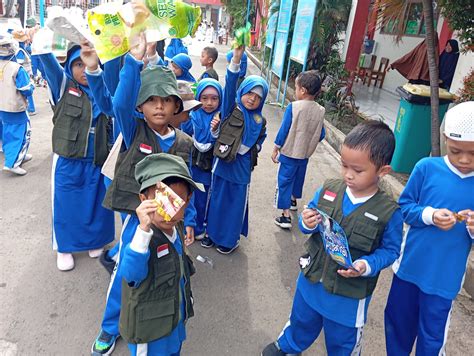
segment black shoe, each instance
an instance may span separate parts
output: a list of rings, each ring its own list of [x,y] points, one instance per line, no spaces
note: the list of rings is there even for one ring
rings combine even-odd
[[[221,246],[219,246],[216,248],[217,252],[218,252],[225,255],[231,254],[234,251],[239,247],[239,241],[237,241],[236,245],[234,247],[230,248],[225,247]]]
[[[99,335],[94,342],[92,346],[91,353],[92,356],[111,355],[114,349],[116,341],[120,335],[110,335],[102,329]]]
[[[261,354],[261,356],[283,356],[287,355],[287,354],[280,350],[275,341],[272,343],[267,345],[264,349]]]
[[[295,199],[296,200],[291,199],[291,203],[290,210],[293,211],[297,211],[298,207],[297,209],[297,200]]]
[[[109,257],[108,252],[110,250],[104,250],[102,254],[100,255],[99,260],[102,265],[107,271],[110,275],[112,274],[115,267],[116,262],[112,259]]]
[[[213,241],[206,235],[201,241],[200,243],[202,247],[207,248],[211,248],[215,245]]]
[[[279,226],[284,229],[291,229],[292,226],[291,221],[291,217],[286,217],[283,215],[274,220],[275,224]]]

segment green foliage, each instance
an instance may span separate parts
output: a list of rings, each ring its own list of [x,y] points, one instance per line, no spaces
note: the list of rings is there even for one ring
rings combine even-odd
[[[227,13],[233,18],[233,24],[231,29],[231,33],[233,36],[233,32],[239,28],[245,27],[245,22],[247,14],[247,4],[248,4],[247,0],[221,0],[224,5],[225,5],[227,9]],[[252,23],[251,19],[255,16],[255,2],[251,0],[249,22]]]
[[[473,41],[474,33],[474,4],[472,0],[438,0],[442,15],[448,20],[450,28],[460,32],[459,37],[460,42],[471,50],[472,50],[474,45]]]

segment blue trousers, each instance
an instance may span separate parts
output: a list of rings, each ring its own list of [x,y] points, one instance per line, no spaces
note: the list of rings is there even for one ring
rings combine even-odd
[[[385,329],[387,356],[408,356],[411,352],[416,338],[416,356],[445,355],[444,349],[446,340],[451,312],[452,301],[435,295],[430,295],[423,292],[414,284],[410,283],[399,278],[395,275],[393,278],[385,312]]]
[[[34,113],[36,111],[34,101],[34,99],[32,95],[27,97],[28,105],[27,111],[30,113]]]
[[[5,159],[4,165],[9,168],[15,168],[20,166],[29,148],[31,133],[30,121],[25,122],[27,123],[17,124],[11,124],[3,122],[3,132],[2,136],[3,140],[3,148]]]
[[[276,193],[275,200],[275,204],[278,209],[289,209],[291,206],[291,197],[298,199],[302,197],[302,193],[305,177],[307,167],[307,163],[295,165],[297,164],[280,163],[278,173]]]
[[[112,335],[119,335],[119,321],[121,305],[121,296],[122,278],[118,264],[120,263],[120,259],[123,253],[122,247],[131,242],[137,227],[139,225],[139,221],[136,215],[131,215],[125,219],[122,227],[122,231],[119,244],[115,244],[120,247],[118,257],[114,271],[112,275],[108,290],[105,308],[101,326],[103,330]],[[114,257],[110,253],[109,257]]]
[[[277,342],[283,352],[293,354],[300,353],[309,348],[318,337],[323,327],[327,354],[330,356],[340,356],[359,355],[361,350],[361,343],[363,327],[358,328],[345,326],[326,318],[308,305],[298,288],[295,293],[290,319],[279,337]]]
[[[176,353],[171,354],[167,353],[163,353],[159,348],[155,346],[153,342],[149,342],[151,343],[143,344],[128,344],[128,347],[132,356],[180,356],[180,350]]]
[[[208,202],[210,185],[204,185],[205,192],[201,192],[200,190],[196,189],[193,194],[194,194],[194,203],[196,211],[196,225],[194,229],[195,236],[201,235],[205,232],[206,228],[207,221],[206,214]]]

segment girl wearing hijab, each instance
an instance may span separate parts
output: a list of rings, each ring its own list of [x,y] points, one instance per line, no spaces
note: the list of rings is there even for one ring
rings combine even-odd
[[[262,115],[262,110],[268,91],[268,86],[264,79],[258,76],[249,76],[242,83],[237,91],[236,102],[232,104],[228,111],[230,115],[224,112],[222,116],[224,120],[220,127],[220,132],[215,144],[214,151],[215,158],[213,165],[207,229],[208,236],[201,241],[201,245],[208,248],[217,245],[217,251],[223,254],[231,254],[239,245],[240,235],[248,236],[248,195],[251,176],[251,172],[256,164],[258,154],[266,137],[266,122]],[[234,72],[233,66],[240,62],[244,49],[236,48],[226,76],[226,91],[224,95],[224,102],[235,94],[235,84],[238,79],[238,71]]]
[[[190,58],[187,54],[182,53],[172,57],[170,69],[171,68],[175,74],[177,80],[183,80],[188,82],[195,83],[196,80],[189,71],[192,67],[192,62]]]
[[[459,48],[458,43],[455,39],[451,39],[447,41],[446,46],[444,50],[441,54],[439,58],[439,77],[442,81],[440,85],[443,88],[449,90],[452,83],[453,78],[459,57]]]
[[[110,120],[100,111],[94,100],[85,75],[85,66],[80,57],[80,47],[76,44],[68,50],[63,69],[52,53],[39,55],[44,66],[52,103],[54,107],[53,150],[54,154],[52,170],[53,224],[53,249],[57,250],[57,266],[59,270],[66,271],[74,268],[73,252],[88,251],[91,258],[98,258],[103,251],[103,247],[114,240],[114,213],[102,207],[105,191],[104,176],[100,173],[101,167],[107,157],[110,145],[113,140]]]
[[[205,188],[205,192],[200,192],[194,195],[194,204],[197,212],[195,232],[195,239],[200,241],[204,237],[206,221],[206,209],[211,181],[211,176],[213,156],[213,148],[217,133],[213,129],[217,128],[220,113],[225,114],[234,104],[234,99],[227,100],[227,103],[223,101],[223,90],[221,84],[214,79],[206,78],[199,82],[197,86],[195,98],[203,104],[201,108],[191,113],[191,127],[192,132],[188,132],[193,139],[194,144],[193,149],[193,156],[192,175],[194,180],[203,184]]]
[[[165,53],[165,57],[171,59],[177,55],[181,53],[188,54],[188,50],[186,46],[185,47],[181,39],[174,38],[172,39],[171,39],[170,43],[166,49]]]

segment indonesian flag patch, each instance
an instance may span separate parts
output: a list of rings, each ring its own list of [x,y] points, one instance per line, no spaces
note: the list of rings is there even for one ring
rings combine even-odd
[[[143,143],[141,143],[139,147],[140,152],[147,154],[151,154],[152,152],[152,147]]]
[[[337,194],[328,190],[327,189],[324,193],[323,198],[324,199],[329,201],[332,202],[334,201],[337,195]]]
[[[82,92],[78,89],[73,87],[71,87],[68,89],[68,93],[72,95],[77,97],[81,97],[82,96]]]
[[[160,258],[165,256],[169,254],[169,246],[168,244],[164,244],[157,247],[157,257]]]

